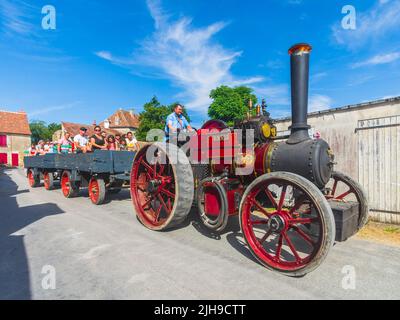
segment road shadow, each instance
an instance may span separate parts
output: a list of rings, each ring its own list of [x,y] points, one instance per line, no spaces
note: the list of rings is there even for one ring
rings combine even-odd
[[[16,197],[18,194],[30,192],[28,189],[22,190],[18,190],[18,186],[6,172],[17,169],[0,168],[0,247],[0,299],[4,300],[17,299],[23,300],[32,298],[30,283],[29,263],[24,242],[24,236],[16,234],[18,231],[43,218],[49,216],[64,213],[56,204],[50,203],[21,207],[18,205]]]

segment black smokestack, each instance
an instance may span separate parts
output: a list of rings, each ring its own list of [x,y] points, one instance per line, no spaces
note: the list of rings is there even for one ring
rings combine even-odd
[[[309,62],[309,58],[312,47],[310,45],[303,43],[301,44],[296,44],[289,49],[289,53],[291,57],[291,90],[292,112],[292,125],[288,128],[292,131],[287,143],[291,144],[295,144],[303,141],[309,139],[308,130],[310,127],[307,123],[308,99]]]

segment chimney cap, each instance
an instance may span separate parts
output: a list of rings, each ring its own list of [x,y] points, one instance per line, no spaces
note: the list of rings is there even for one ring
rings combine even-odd
[[[311,45],[310,45],[306,43],[299,43],[294,45],[288,50],[289,54],[290,55],[291,55],[297,52],[307,52],[307,53],[311,52],[312,48]]]

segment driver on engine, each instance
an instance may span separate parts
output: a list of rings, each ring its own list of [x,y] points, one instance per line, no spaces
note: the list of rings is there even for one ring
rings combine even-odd
[[[174,112],[169,115],[166,120],[165,133],[167,142],[170,138],[170,135],[175,134],[180,134],[178,133],[187,131],[192,132],[193,130],[191,126],[183,114],[183,108],[180,104],[176,104],[174,108]]]

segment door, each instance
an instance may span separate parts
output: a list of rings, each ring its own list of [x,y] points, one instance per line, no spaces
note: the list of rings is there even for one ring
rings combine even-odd
[[[12,153],[12,166],[14,167],[18,167],[19,165],[19,154],[17,153]]]
[[[358,138],[359,170],[359,181],[366,191],[369,199],[370,209],[373,211],[392,214],[400,213],[400,116],[393,116],[375,119],[361,120],[358,125],[357,132]]]
[[[6,165],[8,163],[7,154],[8,153],[0,153],[0,164],[2,164]]]

